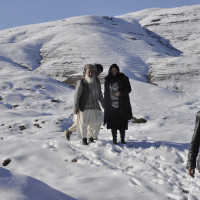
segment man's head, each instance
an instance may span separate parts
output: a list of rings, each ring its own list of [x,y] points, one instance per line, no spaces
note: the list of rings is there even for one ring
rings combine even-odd
[[[97,72],[96,70],[96,76],[98,77],[103,71],[103,66],[100,64],[95,64]]]
[[[89,64],[88,64],[84,66],[84,75],[86,75],[86,73],[89,77],[93,77],[94,76],[96,72],[96,68],[95,65]]]
[[[84,70],[85,78],[88,83],[93,83],[96,72],[96,68],[95,65],[87,64],[89,65],[85,65],[84,68]]]

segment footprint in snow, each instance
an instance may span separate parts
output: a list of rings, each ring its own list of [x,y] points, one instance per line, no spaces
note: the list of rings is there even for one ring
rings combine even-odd
[[[5,83],[1,83],[0,87],[0,91],[4,91],[4,92],[13,88],[13,84],[9,82],[3,82]]]
[[[141,185],[140,181],[135,178],[131,178],[129,181],[129,186],[132,187],[137,186],[141,186]]]
[[[177,155],[177,159],[175,161],[176,164],[183,163],[184,163],[185,156],[181,153],[177,152],[174,153]]]
[[[157,179],[152,179],[153,182],[158,184],[161,185],[165,183],[166,182],[162,179],[156,178]]]
[[[155,156],[154,159],[158,160],[165,161],[165,158],[161,156]]]
[[[52,151],[57,151],[57,149],[58,145],[56,140],[50,140],[52,139],[48,140],[48,142],[46,142],[43,144],[43,148],[48,149]]]

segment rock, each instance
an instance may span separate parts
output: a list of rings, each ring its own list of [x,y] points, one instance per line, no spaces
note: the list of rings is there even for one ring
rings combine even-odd
[[[51,102],[57,103],[61,103],[60,102],[59,100],[51,100]]]
[[[13,107],[15,108],[19,106],[20,105],[14,105]]]
[[[68,78],[64,81],[62,81],[71,87],[75,88],[76,86],[77,81],[81,79],[82,76],[77,75],[75,76],[71,75],[66,77]]]
[[[103,16],[101,17],[107,20],[113,21],[113,18],[111,17],[105,16]]]
[[[39,85],[35,86],[38,87],[40,89],[45,89],[43,86]]]
[[[148,121],[146,119],[142,118],[138,118],[138,119],[135,117],[132,118],[132,123],[138,123],[138,124],[142,123],[146,123]]]
[[[7,159],[3,161],[2,166],[7,166],[11,161],[11,159]]]
[[[34,124],[34,126],[36,126],[38,128],[43,128],[38,124]]]
[[[180,188],[182,192],[188,194],[189,192],[189,190],[186,190],[182,188]]]
[[[72,159],[71,162],[77,162],[77,159]]]
[[[69,118],[73,118],[74,116],[73,112],[72,114],[70,114]]]
[[[21,130],[25,130],[27,128],[23,125],[20,125],[19,128]]]

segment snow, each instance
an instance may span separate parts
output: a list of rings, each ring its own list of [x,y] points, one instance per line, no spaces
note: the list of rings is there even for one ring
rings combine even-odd
[[[19,27],[0,31],[0,110],[0,160],[11,159],[9,165],[0,167],[0,192],[2,200],[30,200],[34,199],[63,200],[73,199],[88,200],[100,199],[113,200],[129,199],[182,200],[198,200],[200,193],[199,174],[197,171],[195,179],[188,177],[186,169],[187,153],[194,128],[196,112],[200,110],[199,75],[192,73],[194,69],[199,70],[199,56],[194,55],[195,59],[191,59],[190,54],[183,48],[176,47],[176,41],[172,44],[170,39],[156,33],[157,39],[148,33],[147,29],[141,26],[138,20],[151,19],[150,14],[154,12],[174,13],[173,9],[151,9],[137,14],[138,18],[131,15],[132,19],[107,18],[99,16],[86,16],[71,18],[53,22]],[[73,98],[74,88],[62,83],[71,74],[75,76],[81,75],[84,64],[97,62],[104,65],[103,77],[107,72],[108,67],[113,63],[119,64],[121,71],[129,76],[132,89],[130,96],[134,116],[138,118],[142,117],[148,120],[146,124],[135,124],[129,121],[129,129],[126,133],[127,145],[113,145],[110,131],[102,126],[98,141],[88,146],[82,146],[75,132],[68,143],[65,138],[64,132],[73,122]],[[147,83],[146,75],[150,69],[156,80],[151,84]],[[192,12],[191,7],[175,8],[185,13]],[[177,78],[177,72],[189,72],[182,76]],[[179,68],[184,63],[190,63],[190,67]],[[195,12],[199,11],[199,6],[193,6]],[[176,74],[166,79],[167,73]],[[153,66],[148,68],[150,60]],[[168,63],[175,63],[170,68]],[[192,45],[196,45],[197,39]],[[75,158],[78,162],[72,162]],[[165,32],[165,27],[161,33]],[[25,129],[21,130],[22,125]]]
[[[44,183],[36,179],[26,176],[17,174],[5,169],[1,168],[0,169],[1,178],[0,180],[1,188],[0,193],[1,191],[1,198],[5,200],[16,199],[16,200],[27,199],[33,199],[31,200],[40,199],[61,199],[65,200],[67,199],[72,200],[75,198],[72,198],[65,194],[58,191],[57,191]]]
[[[189,90],[185,86],[187,86],[188,78],[191,83],[188,85],[195,85],[196,79],[199,78],[194,76],[199,74],[199,56],[200,48],[199,44],[200,30],[199,24],[200,18],[200,5],[193,6],[187,6],[175,8],[167,9],[152,9],[144,10],[137,12],[133,13],[129,13],[118,17],[131,22],[138,20],[141,25],[156,34],[168,40],[173,47],[181,51],[180,56],[159,58],[151,57],[147,62],[150,67],[150,74],[152,71],[153,75],[152,80],[155,82],[159,81],[163,79],[170,79],[169,83],[163,83],[169,87],[171,87],[173,83],[175,87],[179,87],[179,79],[182,83],[184,81],[186,82],[181,90]],[[195,79],[193,83],[193,78]]]

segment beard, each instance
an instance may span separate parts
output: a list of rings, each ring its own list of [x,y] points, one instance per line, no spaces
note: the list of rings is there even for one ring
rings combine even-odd
[[[86,73],[85,78],[85,80],[90,84],[92,84],[94,81],[94,77],[89,77]]]

